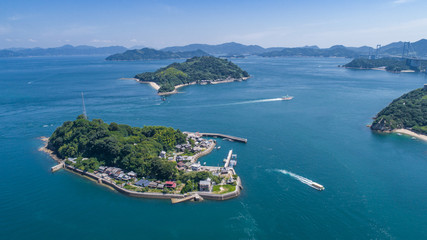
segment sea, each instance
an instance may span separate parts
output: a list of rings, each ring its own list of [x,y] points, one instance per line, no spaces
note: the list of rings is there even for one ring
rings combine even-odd
[[[251,57],[231,60],[252,75],[247,81],[213,85],[194,85],[181,88],[179,94],[168,96],[164,102],[149,85],[125,79],[146,71],[154,71],[177,60],[118,62],[105,61],[105,56],[75,56],[69,57],[0,58],[0,239],[426,239],[427,228],[427,143],[404,135],[374,133],[367,126],[378,112],[396,98],[427,83],[426,75],[421,73],[390,73],[382,71],[345,69],[338,66],[352,60],[343,58],[308,58],[303,57],[275,58]],[[221,133],[249,139],[247,144],[216,139],[221,148],[200,159],[201,164],[220,166],[231,148],[237,155],[236,171],[242,179],[243,189],[239,197],[226,201],[187,202],[173,205],[169,200],[157,200],[128,197],[94,182],[64,170],[53,173],[49,169],[56,164],[49,156],[38,150],[43,144],[39,137],[49,136],[65,121],[74,120],[82,111],[82,91],[88,118],[137,126],[154,125],[170,126],[184,131]],[[318,191],[307,185],[307,181],[317,182],[325,187],[325,191]],[[280,101],[283,95],[294,96],[292,101]]]

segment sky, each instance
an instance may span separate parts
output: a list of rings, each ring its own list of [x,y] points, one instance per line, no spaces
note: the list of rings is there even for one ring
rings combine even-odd
[[[271,0],[256,1],[250,0],[200,0],[196,1],[178,0],[173,1],[115,0],[64,0],[58,1],[32,0],[3,0],[0,4],[0,49],[19,47],[56,47],[68,44],[74,45],[109,46],[143,46],[157,48],[186,45],[193,43],[218,44],[228,42],[236,42],[249,45],[254,44],[264,47],[296,47],[314,45],[325,48],[335,45],[356,46],[375,46],[379,44],[385,45],[396,41],[416,41],[427,37],[427,0],[283,0],[279,1]]]

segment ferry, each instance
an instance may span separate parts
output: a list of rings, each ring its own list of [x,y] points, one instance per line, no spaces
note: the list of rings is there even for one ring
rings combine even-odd
[[[312,182],[309,186],[317,190],[322,191],[325,189],[324,186],[317,183],[316,182]]]
[[[283,96],[282,99],[283,100],[292,100],[293,98],[293,96],[285,95],[287,96]]]

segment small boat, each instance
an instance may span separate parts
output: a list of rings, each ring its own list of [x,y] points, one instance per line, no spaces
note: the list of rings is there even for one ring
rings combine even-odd
[[[312,182],[309,186],[317,190],[321,191],[325,189],[324,186],[319,184],[315,182]]]
[[[163,95],[161,98],[162,101],[166,101],[166,99]]]
[[[284,97],[283,95],[282,100],[291,100],[295,97],[287,95],[285,96]]]

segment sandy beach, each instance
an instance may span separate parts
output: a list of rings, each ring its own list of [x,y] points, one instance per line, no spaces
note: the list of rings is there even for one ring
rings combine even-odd
[[[169,95],[178,93],[178,89],[185,86],[194,85],[198,83],[196,82],[191,82],[193,83],[176,85],[174,90],[175,91],[158,93],[159,96]],[[251,77],[243,77],[245,78],[235,79],[230,79],[214,81],[211,81],[210,84],[215,84],[228,83],[236,81],[244,81],[250,78]],[[148,84],[157,91],[161,88],[160,87],[157,83],[148,81],[140,81],[140,80],[136,78],[131,78],[134,80],[140,83],[144,83]],[[126,80],[128,80],[127,77]]]
[[[419,134],[409,130],[405,129],[395,129],[391,132],[396,133],[398,133],[408,135],[412,137],[414,137],[420,139],[424,141],[427,141],[427,135]]]

